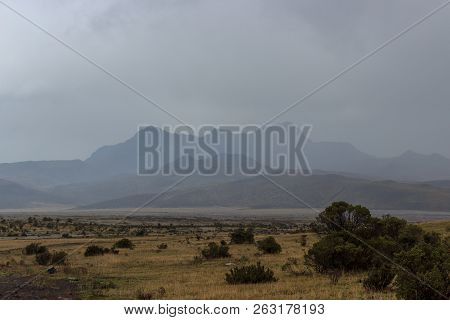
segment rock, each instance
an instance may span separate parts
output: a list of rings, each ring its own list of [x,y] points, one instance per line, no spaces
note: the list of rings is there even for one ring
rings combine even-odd
[[[50,274],[55,274],[57,271],[57,269],[53,266],[49,268],[48,267],[47,272]]]

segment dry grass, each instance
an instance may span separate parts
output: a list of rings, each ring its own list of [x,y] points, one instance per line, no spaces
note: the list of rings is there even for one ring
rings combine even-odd
[[[119,238],[101,239],[48,239],[39,241],[51,250],[64,250],[70,254],[68,266],[58,268],[59,272],[51,277],[79,281],[83,298],[118,299],[136,299],[139,295],[167,299],[393,299],[396,295],[391,291],[377,293],[369,292],[362,287],[361,280],[365,275],[361,273],[344,274],[337,284],[333,285],[327,276],[318,274],[294,276],[281,270],[290,257],[297,258],[302,265],[305,252],[318,237],[314,234],[308,234],[308,242],[306,247],[300,246],[301,233],[273,235],[283,248],[282,254],[272,255],[260,255],[254,245],[230,245],[231,258],[206,261],[199,264],[194,263],[193,257],[199,254],[199,249],[204,247],[211,241],[229,240],[228,233],[210,234],[212,240],[197,240],[192,234],[187,243],[185,235],[153,234],[149,236],[130,238],[136,245],[135,250],[121,249],[118,255],[109,254],[95,257],[83,257],[85,247],[79,248],[87,242],[110,248]],[[0,273],[32,274],[46,272],[34,262],[34,256],[23,256],[20,250],[34,240],[1,240],[0,245]],[[224,281],[225,274],[231,267],[224,265],[229,262],[239,265],[260,261],[265,265],[273,269],[279,281],[274,283],[251,285],[229,285]],[[434,230],[448,235],[449,221],[422,223],[426,230]],[[168,249],[160,250],[156,247],[163,242],[168,244]],[[257,235],[256,240],[260,239],[266,235]]]

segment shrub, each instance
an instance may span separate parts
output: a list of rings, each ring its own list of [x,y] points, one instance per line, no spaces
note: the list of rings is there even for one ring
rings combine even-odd
[[[277,254],[281,252],[282,250],[281,246],[276,241],[274,237],[270,236],[266,238],[257,242],[257,245],[258,249],[267,254]]]
[[[385,215],[378,221],[380,221],[381,229],[381,235],[390,237],[390,238],[394,239],[398,239],[399,236],[402,229],[406,227],[407,223],[407,221],[406,220],[395,217],[393,217],[389,215]]]
[[[403,228],[399,235],[398,241],[405,249],[409,249],[416,245],[418,243],[423,239],[423,231],[419,226],[415,225],[408,225],[404,228]]]
[[[67,253],[63,251],[59,251],[57,252],[53,252],[51,258],[51,264],[56,265],[62,265],[66,263],[67,257]]]
[[[226,245],[220,244],[219,246],[216,242],[212,242],[208,244],[208,247],[202,250],[201,253],[204,258],[208,259],[223,258],[230,257],[229,251],[229,247]]]
[[[402,269],[397,270],[397,276],[395,281],[396,293],[397,297],[401,299],[412,299],[416,300],[429,299],[443,299],[450,296],[450,281],[448,275],[450,272],[450,254],[446,245],[434,245],[422,242],[409,249],[401,252],[396,255],[395,262],[402,266]],[[404,272],[404,268],[409,272]]]
[[[138,289],[137,294],[137,299],[139,300],[143,300],[162,299],[166,294],[166,290],[164,287],[160,287],[158,290],[154,290],[150,292],[143,289]]]
[[[105,254],[107,250],[109,251],[109,249],[105,249],[105,248],[95,245],[91,245],[87,247],[85,251],[84,256],[88,257],[89,256],[94,256],[103,255]]]
[[[272,270],[263,266],[259,262],[255,265],[256,264],[240,267],[236,267],[230,270],[230,272],[225,275],[226,282],[230,284],[251,284],[260,283],[273,282],[277,281]]]
[[[161,250],[169,248],[167,247],[169,246],[165,243],[162,243],[158,245],[157,248]]]
[[[306,234],[302,234],[301,236],[301,240],[300,241],[302,247],[305,247],[307,244],[307,236]]]
[[[367,278],[363,280],[363,285],[366,289],[374,291],[381,291],[387,288],[387,287],[392,281],[394,279],[395,273],[392,268],[386,265],[383,265],[378,268],[373,268],[368,274]]]
[[[49,250],[44,246],[42,246],[38,243],[32,243],[28,245],[23,249],[23,253],[26,255],[30,255],[42,253],[43,253]]]
[[[307,265],[312,267],[320,273],[327,273],[333,270],[366,270],[370,264],[371,260],[371,254],[368,254],[366,249],[348,241],[342,234],[334,233],[326,236],[314,244],[305,257],[305,261]]]
[[[44,252],[36,254],[36,262],[40,265],[45,265],[45,266],[49,264],[52,258],[52,254],[47,251]]]
[[[248,229],[240,228],[230,233],[231,239],[231,243],[234,244],[252,244],[255,242],[254,239],[254,232],[252,228],[246,228]]]
[[[313,273],[307,268],[305,268],[301,266],[299,260],[296,258],[290,257],[285,264],[283,264],[281,268],[282,270],[283,271],[288,273],[294,276],[299,276],[310,275]]]
[[[131,240],[125,238],[118,241],[114,244],[113,248],[121,248],[130,249],[134,249],[135,245],[133,244]]]

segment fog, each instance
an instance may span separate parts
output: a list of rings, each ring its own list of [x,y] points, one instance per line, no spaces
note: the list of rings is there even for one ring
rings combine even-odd
[[[10,1],[3,1],[154,101],[187,124],[262,124],[295,101],[440,5],[442,1],[397,0],[285,1],[254,0],[242,1],[123,1],[116,0],[100,1]],[[28,160],[85,158],[99,146],[120,142],[132,136],[141,124],[177,124],[176,120],[143,99],[5,7],[0,2],[0,163]],[[440,153],[449,157],[450,75],[449,6],[277,120],[313,125],[311,139],[318,141],[345,141],[368,153],[380,156],[394,156],[410,149],[424,153]]]

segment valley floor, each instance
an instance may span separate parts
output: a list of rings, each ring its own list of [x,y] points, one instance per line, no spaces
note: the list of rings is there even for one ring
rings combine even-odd
[[[126,237],[122,235],[99,237],[89,234],[94,229],[85,227],[88,233],[85,237],[76,237],[79,227],[71,228],[71,224],[60,222],[59,232],[72,232],[74,237],[62,238],[39,228],[33,232],[42,233],[39,242],[50,250],[63,250],[69,254],[67,265],[56,266],[57,272],[51,275],[47,273],[47,268],[37,264],[33,256],[27,256],[22,253],[23,247],[37,240],[28,237],[4,238],[0,242],[0,293],[4,295],[9,293],[15,294],[18,299],[29,297],[33,291],[36,299],[56,298],[105,299],[140,299],[144,298],[163,299],[395,299],[395,294],[390,289],[380,293],[369,292],[362,287],[361,280],[365,277],[365,273],[348,273],[343,275],[336,284],[332,284],[330,277],[306,270],[303,264],[303,258],[308,249],[318,239],[316,234],[301,231],[301,225],[286,225],[282,222],[267,224],[256,224],[256,240],[271,234],[283,246],[280,254],[260,254],[255,245],[230,245],[231,257],[200,262],[193,259],[210,242],[229,241],[229,231],[241,224],[247,224],[245,220],[229,222],[211,220],[200,222],[178,220],[178,225],[174,223],[153,222],[150,228],[150,233],[144,236],[127,236],[135,245],[134,250],[120,249],[118,254],[106,254],[102,256],[85,257],[84,252],[87,246],[93,244],[110,248],[117,240]],[[273,283],[249,285],[231,285],[226,283],[225,276],[232,266],[253,263],[258,261],[273,270],[278,281]],[[450,219],[433,222],[422,222],[423,229],[434,230],[446,236],[450,233]],[[297,275],[282,269],[284,264],[296,260],[299,264]],[[40,291],[36,288],[55,288],[60,291],[60,296],[50,295],[45,289]],[[30,282],[18,291],[24,292],[21,296],[12,284],[22,285],[26,282]],[[300,239],[302,235],[307,237],[306,245],[302,246]],[[167,244],[167,249],[157,248],[162,243]],[[128,225],[126,233],[136,231]]]

